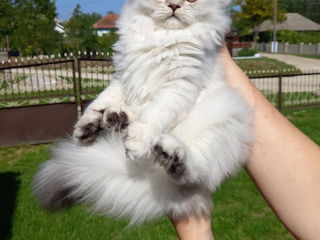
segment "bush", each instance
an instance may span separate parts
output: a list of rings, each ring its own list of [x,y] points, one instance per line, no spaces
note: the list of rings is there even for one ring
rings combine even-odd
[[[244,48],[238,52],[238,56],[242,57],[243,56],[253,56],[258,53],[257,52],[256,50],[245,47],[246,48]]]
[[[319,42],[320,42],[320,32],[297,32],[286,30],[280,30],[279,32],[278,30],[277,40],[282,43],[286,43],[287,42],[290,44],[299,44],[300,42],[316,44]]]

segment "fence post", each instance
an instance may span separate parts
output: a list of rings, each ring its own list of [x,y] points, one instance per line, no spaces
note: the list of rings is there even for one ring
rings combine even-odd
[[[78,114],[78,118],[80,117],[81,111],[81,107],[79,112],[79,106],[81,106],[81,98],[79,98],[78,89],[78,82],[76,76],[76,69],[75,65],[76,59],[75,57],[72,62],[73,79],[74,88],[73,86],[74,92],[75,102],[76,102]]]
[[[320,43],[318,43],[317,46],[317,53],[316,53],[319,57],[320,55]]]
[[[82,84],[81,63],[81,59],[79,58],[77,58],[78,66],[78,90],[79,106],[79,110],[81,116],[82,110]]]
[[[282,75],[280,72],[279,76],[278,85],[278,108],[281,113],[282,109]]]
[[[284,53],[287,54],[288,52],[288,47],[289,43],[287,41],[284,46]]]
[[[234,33],[230,32],[227,34],[226,33],[226,37],[227,47],[232,58],[233,54],[233,47],[234,37]]]
[[[264,42],[261,43],[261,48],[260,49],[262,52],[266,52],[266,43]]]
[[[299,48],[299,54],[303,54],[303,48],[304,44],[305,43],[301,42]]]

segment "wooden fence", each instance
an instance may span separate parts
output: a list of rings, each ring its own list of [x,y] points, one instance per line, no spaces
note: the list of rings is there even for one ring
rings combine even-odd
[[[38,58],[34,59],[22,59],[0,63],[0,146],[5,146],[22,144],[50,142],[67,136],[72,133],[73,127],[85,105],[92,100],[108,85],[114,71],[111,58],[103,55],[98,56],[88,55],[90,56],[65,59]],[[288,70],[280,72],[270,71],[258,71],[246,72],[252,81],[279,110],[320,106],[320,72],[300,73],[293,73]]]
[[[44,58],[30,59],[20,59],[16,61],[4,62],[0,63],[0,146],[6,146],[29,143],[37,143],[50,142],[60,138],[68,136],[72,133],[73,127],[85,105],[97,96],[108,84],[112,76],[113,68],[109,57],[97,57],[89,58],[51,59]]]

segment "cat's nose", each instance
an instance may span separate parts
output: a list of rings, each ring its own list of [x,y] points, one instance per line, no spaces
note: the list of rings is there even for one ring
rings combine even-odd
[[[173,12],[177,11],[175,10],[181,7],[180,5],[174,4],[170,4],[169,7],[172,8]]]

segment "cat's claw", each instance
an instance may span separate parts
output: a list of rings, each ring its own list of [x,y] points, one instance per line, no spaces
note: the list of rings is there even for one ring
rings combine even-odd
[[[180,145],[173,146],[175,145],[168,145],[163,143],[165,142],[160,142],[154,146],[153,149],[152,154],[155,162],[157,163],[165,169],[169,175],[171,175],[173,178],[178,179],[184,175],[185,171],[185,165],[184,160],[185,156],[183,147],[178,146]]]
[[[124,112],[119,113],[106,111],[97,111],[91,110],[83,115],[75,126],[75,129],[73,135],[80,144],[85,145],[92,144],[104,129],[111,130],[115,129],[117,131],[121,131],[125,129],[128,125],[128,115]]]

